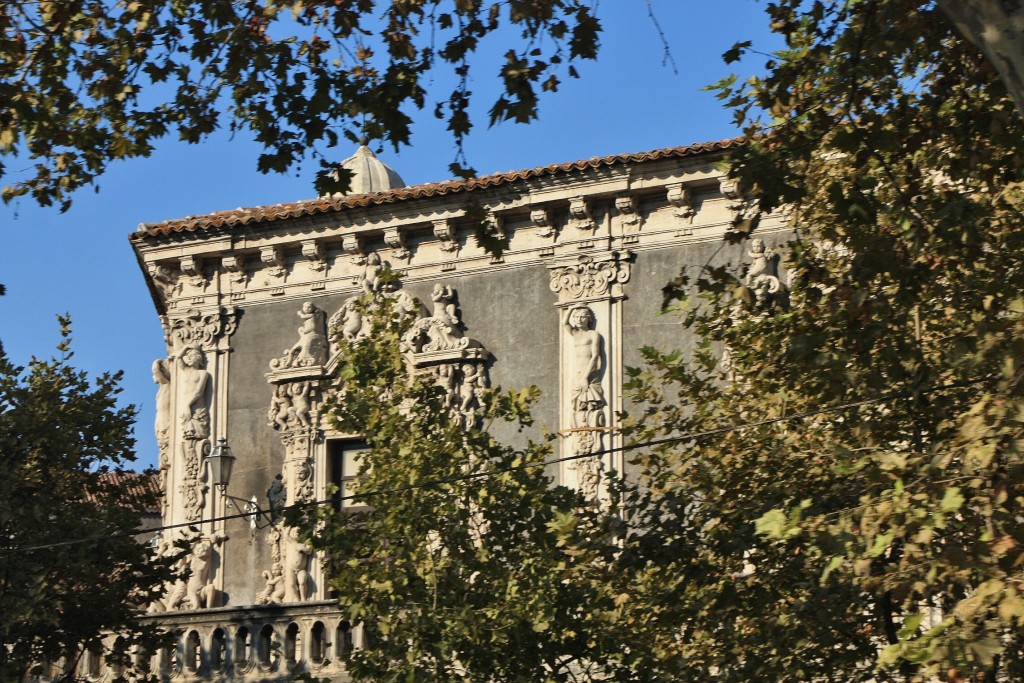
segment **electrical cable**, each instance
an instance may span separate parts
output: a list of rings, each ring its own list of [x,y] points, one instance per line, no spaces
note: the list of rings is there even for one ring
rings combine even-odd
[[[738,425],[731,425],[615,447],[589,453],[569,455],[533,463],[487,470],[454,477],[429,480],[403,486],[317,500],[297,503],[279,509],[280,512],[337,504],[346,500],[363,499],[472,480],[513,472],[645,448],[712,436],[835,412],[839,412],[862,406],[911,397],[914,393],[903,391],[817,409],[805,411]],[[86,537],[24,547],[0,549],[0,555],[12,552],[29,552],[138,536],[143,534],[187,528],[197,528],[207,524],[257,516],[263,511],[242,512],[190,522],[185,522],[99,536]],[[933,387],[916,393],[924,394],[945,390],[969,387],[987,381],[992,378],[983,378]]]

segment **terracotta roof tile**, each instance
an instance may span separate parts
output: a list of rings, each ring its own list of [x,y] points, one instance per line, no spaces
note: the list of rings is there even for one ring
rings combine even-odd
[[[385,204],[420,198],[439,196],[498,186],[519,180],[631,163],[649,162],[664,159],[685,157],[734,148],[743,143],[742,137],[714,142],[698,143],[685,146],[665,148],[639,153],[604,156],[523,170],[506,172],[465,180],[452,180],[393,189],[389,191],[334,198],[321,198],[248,208],[240,208],[203,215],[140,225],[138,231],[129,236],[134,242],[149,237],[252,224],[338,211],[343,209]]]
[[[161,496],[157,474],[121,471],[111,471],[98,474],[97,486],[93,489],[85,491],[85,500],[94,503],[102,502],[112,491],[116,491],[120,499],[131,505],[142,504],[148,509],[159,509],[159,501]]]

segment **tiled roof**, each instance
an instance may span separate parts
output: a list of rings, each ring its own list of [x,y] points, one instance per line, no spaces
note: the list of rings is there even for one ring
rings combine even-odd
[[[210,214],[141,225],[130,237],[134,242],[147,237],[202,230],[211,230],[338,211],[344,209],[392,203],[412,199],[438,196],[498,186],[519,180],[601,168],[610,166],[685,157],[734,148],[743,143],[742,137],[714,142],[698,143],[685,146],[665,148],[639,153],[605,156],[517,171],[504,172],[467,180],[453,180],[394,189],[389,191],[333,198],[328,197],[249,208],[239,208]]]
[[[96,489],[85,491],[85,500],[94,503],[102,502],[111,492],[116,491],[119,499],[130,505],[143,504],[146,509],[158,509],[161,496],[159,488],[158,475],[154,473],[124,472],[111,471],[99,474]]]

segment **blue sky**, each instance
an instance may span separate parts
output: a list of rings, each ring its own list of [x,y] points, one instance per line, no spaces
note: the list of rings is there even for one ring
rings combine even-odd
[[[32,355],[50,357],[59,340],[58,313],[71,313],[76,366],[94,375],[104,371],[124,370],[122,401],[136,404],[141,411],[136,431],[140,467],[156,465],[156,448],[152,430],[155,389],[149,369],[154,359],[165,355],[162,330],[127,237],[139,224],[234,208],[313,198],[314,162],[284,175],[260,175],[255,168],[260,147],[247,140],[220,134],[197,146],[165,140],[150,158],[116,164],[99,180],[99,191],[79,191],[69,212],[39,207],[24,199],[0,208],[0,282],[7,286],[7,295],[0,298],[0,339],[11,360],[24,365]],[[724,66],[719,56],[738,40],[750,39],[764,52],[776,47],[767,32],[763,4],[755,0],[651,0],[672,51],[679,73],[662,64],[662,47],[643,0],[604,0],[598,11],[605,29],[598,62],[582,64],[579,81],[564,81],[559,92],[542,98],[539,121],[528,125],[503,124],[487,130],[486,113],[498,83],[489,62],[505,51],[498,43],[484,45],[490,54],[481,54],[472,86],[476,99],[475,128],[466,145],[468,160],[481,174],[726,138],[736,135],[729,113],[703,87],[734,71],[744,76],[761,71],[765,58],[755,54],[739,65]],[[413,114],[416,123],[410,148],[384,150],[380,157],[399,172],[408,185],[445,180],[455,151],[443,125],[428,111]],[[355,147],[344,143],[335,151],[338,161],[350,155]]]

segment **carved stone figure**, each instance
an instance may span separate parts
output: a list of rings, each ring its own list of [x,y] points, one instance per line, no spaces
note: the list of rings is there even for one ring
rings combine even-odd
[[[270,571],[263,570],[262,575],[266,582],[264,590],[256,597],[256,604],[279,604],[285,600],[285,584],[284,569],[280,562],[274,562]]]
[[[268,412],[268,416],[269,424],[278,429],[286,429],[292,419],[293,411],[287,384],[280,384],[275,387],[270,408]]]
[[[307,545],[303,544],[299,538],[299,529],[291,526],[286,533],[284,553],[284,602],[297,602],[307,600],[309,578],[308,565],[310,556],[314,550]]]
[[[603,337],[594,329],[595,321],[593,312],[586,305],[570,310],[566,324],[573,343],[573,371],[572,404],[575,428],[598,427],[606,403],[601,384],[603,373]]]
[[[384,287],[380,276],[383,269],[381,258],[375,251],[366,256],[366,261],[360,283],[361,287],[365,293],[380,293]]]
[[[565,325],[572,340],[573,366],[571,397],[573,441],[575,454],[584,455],[600,451],[602,443],[601,429],[606,425],[605,409],[607,404],[601,384],[604,368],[604,339],[594,328],[596,323],[592,310],[584,305],[570,309]],[[596,501],[602,465],[600,456],[577,461],[575,465],[580,490],[587,499]]]
[[[292,382],[288,387],[288,393],[291,401],[293,416],[296,422],[299,427],[308,428],[312,425],[310,415],[311,409],[310,400],[311,382],[307,381]]]
[[[303,322],[298,329],[299,339],[290,349],[286,349],[282,357],[271,361],[270,366],[272,370],[281,370],[296,367],[307,367],[324,364],[327,360],[328,346],[327,339],[324,329],[324,312],[309,302],[305,302],[298,313]]]
[[[171,420],[170,411],[170,402],[171,396],[170,392],[171,372],[167,359],[159,359],[153,362],[152,369],[154,381],[157,385],[155,430],[158,446],[165,447],[169,439],[169,432]]]
[[[293,353],[295,360],[293,364],[302,366],[323,364],[326,360],[327,342],[323,329],[323,311],[315,306],[310,302],[305,302],[298,313],[303,322],[298,329],[300,339],[293,347]]]
[[[763,240],[757,237],[751,241],[749,255],[752,260],[747,276],[747,285],[753,290],[758,303],[764,303],[769,297],[783,289],[777,274],[777,261],[775,255],[767,249]]]
[[[170,465],[170,459],[168,451],[170,442],[171,414],[171,369],[168,359],[159,359],[153,362],[152,368],[154,381],[157,385],[155,431],[159,456],[159,486],[164,507],[168,505],[168,477]]]
[[[178,404],[180,408],[179,419],[181,431],[181,448],[184,467],[184,481],[180,489],[185,498],[184,505],[187,520],[192,521],[201,516],[205,500],[205,487],[200,481],[200,465],[209,448],[210,420],[206,394],[211,375],[204,369],[204,353],[196,347],[188,347],[179,359],[178,384],[179,397]]]
[[[272,523],[277,521],[279,515],[279,511],[285,506],[287,498],[287,490],[283,481],[283,475],[279,473],[272,482],[266,494],[268,500]]]
[[[308,501],[313,499],[313,486],[312,467],[307,459],[303,458],[293,461],[293,480],[288,483],[294,487],[295,497],[295,501]]]
[[[167,610],[186,609],[192,610],[216,607],[217,592],[211,581],[213,548],[227,538],[221,535],[217,535],[211,538],[202,538],[194,544],[191,554],[187,557],[188,567],[188,577],[186,581],[177,583],[166,601]]]

